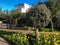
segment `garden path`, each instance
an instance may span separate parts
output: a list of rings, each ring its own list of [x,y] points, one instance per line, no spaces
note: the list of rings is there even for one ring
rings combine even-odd
[[[0,37],[0,45],[10,45],[7,41]]]

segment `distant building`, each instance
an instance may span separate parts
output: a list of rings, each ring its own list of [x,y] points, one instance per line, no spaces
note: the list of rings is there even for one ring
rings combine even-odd
[[[20,13],[25,13],[29,11],[29,8],[31,8],[31,5],[25,3],[23,4],[19,4],[17,5],[17,9],[18,9],[22,12]]]

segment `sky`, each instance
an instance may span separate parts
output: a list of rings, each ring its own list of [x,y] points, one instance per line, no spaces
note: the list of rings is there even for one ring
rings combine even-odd
[[[1,7],[3,11],[7,9],[9,10],[13,10],[11,9],[15,8],[15,5],[20,3],[24,4],[22,3],[26,3],[30,5],[35,4],[39,1],[37,0],[0,0],[0,7]],[[44,2],[47,0],[42,0]]]

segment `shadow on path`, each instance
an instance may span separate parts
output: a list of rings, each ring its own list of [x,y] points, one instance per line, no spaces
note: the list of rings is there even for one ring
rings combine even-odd
[[[0,38],[0,45],[13,45],[13,44],[9,42],[10,41],[3,39],[1,36]]]

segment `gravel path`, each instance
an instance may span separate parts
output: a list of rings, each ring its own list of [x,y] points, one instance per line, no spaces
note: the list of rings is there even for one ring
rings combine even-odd
[[[0,45],[9,45],[7,41],[6,41],[2,38],[0,36]]]

